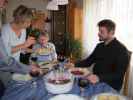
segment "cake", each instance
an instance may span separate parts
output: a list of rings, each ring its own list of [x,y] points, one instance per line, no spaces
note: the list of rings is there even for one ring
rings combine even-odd
[[[62,76],[63,75],[59,76],[61,75],[58,75],[58,79],[54,72],[50,72],[50,73],[47,74],[49,75],[46,75],[45,85],[48,92],[52,93],[53,94],[58,94],[65,93],[69,92],[72,88],[74,79],[71,73],[68,73]]]

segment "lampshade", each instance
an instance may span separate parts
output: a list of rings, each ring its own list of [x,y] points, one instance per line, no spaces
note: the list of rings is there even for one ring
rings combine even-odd
[[[52,0],[54,1],[58,4],[56,5],[67,5],[68,4],[68,0]]]
[[[48,3],[46,7],[47,10],[59,10],[59,8],[56,1],[54,0],[53,0],[49,2]]]
[[[7,6],[8,1],[6,0],[0,0],[0,8],[5,8],[6,4]]]

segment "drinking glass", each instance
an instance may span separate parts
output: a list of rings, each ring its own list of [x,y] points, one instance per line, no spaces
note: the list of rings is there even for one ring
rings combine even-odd
[[[85,88],[85,86],[86,88],[89,83],[89,81],[88,80],[83,78],[79,78],[78,81],[78,85],[80,88],[80,94],[83,98],[84,96],[84,94]]]

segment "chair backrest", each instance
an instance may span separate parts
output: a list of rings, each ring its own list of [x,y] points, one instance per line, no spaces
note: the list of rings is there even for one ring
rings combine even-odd
[[[1,100],[1,97],[4,95],[5,87],[2,81],[0,80],[0,100]]]
[[[123,84],[122,88],[123,90],[122,94],[126,96],[128,95],[128,90],[129,78],[130,68],[131,64],[130,66],[131,56],[132,52],[129,51],[129,63],[127,67],[127,69],[124,76]]]

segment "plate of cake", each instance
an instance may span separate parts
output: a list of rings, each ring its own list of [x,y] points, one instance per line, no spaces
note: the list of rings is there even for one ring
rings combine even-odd
[[[98,94],[92,97],[91,100],[128,100],[126,97],[119,94],[109,93],[102,93]]]
[[[36,53],[40,55],[49,55],[52,51],[52,49],[48,48],[40,48]]]
[[[32,77],[28,74],[21,74],[15,73],[12,75],[12,79],[16,81],[28,81],[32,79]]]
[[[74,68],[70,69],[70,72],[76,77],[83,77],[87,75],[91,74],[87,68]]]

